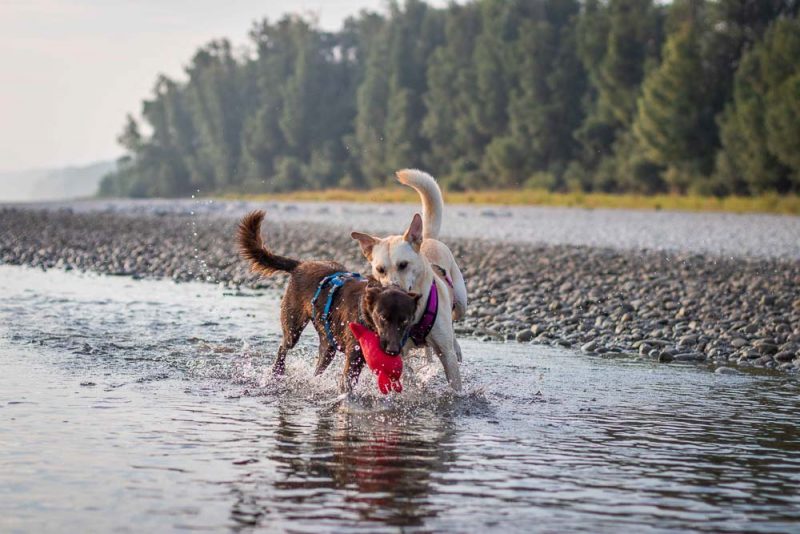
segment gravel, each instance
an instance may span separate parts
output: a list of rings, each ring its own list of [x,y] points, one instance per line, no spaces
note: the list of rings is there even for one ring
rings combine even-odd
[[[599,247],[502,242],[479,239],[447,239],[465,274],[470,298],[467,316],[455,326],[458,334],[488,339],[557,345],[606,356],[629,354],[666,363],[712,362],[719,366],[755,366],[795,372],[800,368],[800,263],[790,258],[736,258],[680,252],[630,251]],[[285,276],[257,280],[238,257],[232,238],[237,220],[233,214],[177,214],[172,211],[122,214],[98,210],[0,208],[0,263],[95,271],[108,274],[216,282],[230,287],[283,288]],[[276,252],[300,258],[333,259],[362,272],[366,263],[345,228],[310,222],[284,221],[283,212],[266,217],[265,230],[267,241]]]
[[[531,206],[502,207],[498,206],[447,205],[443,219],[443,235],[449,243],[454,238],[470,239],[476,237],[500,241],[511,241],[533,244],[574,245],[611,248],[622,250],[684,251],[731,257],[764,257],[800,259],[800,217],[780,215],[563,208]],[[150,199],[143,200],[125,199],[93,200],[40,203],[26,206],[54,210],[64,208],[78,212],[108,212],[138,215],[203,215],[232,218],[254,209],[266,209],[269,213],[278,214],[281,221],[292,222],[330,224],[333,220],[349,228],[386,234],[399,232],[411,219],[412,214],[420,209],[418,204],[394,204],[335,202],[253,202],[233,200],[187,199],[178,200]]]

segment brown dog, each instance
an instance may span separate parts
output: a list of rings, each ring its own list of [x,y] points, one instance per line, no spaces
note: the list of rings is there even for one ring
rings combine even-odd
[[[348,327],[350,322],[360,322],[378,334],[383,351],[399,357],[411,326],[420,296],[391,287],[385,289],[373,279],[345,278],[342,286],[335,291],[327,321],[332,340],[329,338],[323,313],[332,285],[324,284],[318,292],[321,283],[329,276],[346,270],[343,265],[330,261],[302,261],[273,254],[264,244],[259,230],[264,216],[264,211],[254,211],[243,218],[239,225],[237,239],[241,256],[251,262],[251,269],[263,275],[271,275],[277,272],[289,272],[290,278],[281,303],[281,321],[283,339],[273,366],[273,371],[280,376],[284,373],[286,352],[295,346],[308,322],[312,322],[319,335],[319,353],[314,375],[324,373],[338,350],[344,352],[346,359],[339,390],[349,392],[356,385],[365,361],[355,338]]]

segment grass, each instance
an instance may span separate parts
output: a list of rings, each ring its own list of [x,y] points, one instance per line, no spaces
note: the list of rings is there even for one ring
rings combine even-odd
[[[571,207],[590,209],[600,208],[683,211],[707,211],[741,213],[766,213],[800,215],[800,196],[771,194],[749,197],[732,196],[721,198],[710,196],[688,195],[655,195],[651,196],[628,194],[584,193],[556,193],[535,189],[515,190],[488,190],[445,193],[445,201],[449,204],[507,205],[529,205]],[[273,200],[292,201],[333,201],[395,203],[418,203],[419,199],[414,191],[403,187],[395,187],[363,191],[358,190],[333,189],[271,194],[244,195],[236,194],[224,195],[223,198],[265,201]]]

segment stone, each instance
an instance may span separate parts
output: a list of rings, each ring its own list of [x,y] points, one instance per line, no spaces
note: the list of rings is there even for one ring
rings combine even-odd
[[[768,355],[767,355],[757,358],[753,363],[754,365],[759,366],[764,366],[768,363],[773,361],[772,357]]]
[[[517,332],[515,338],[517,342],[528,342],[533,339],[534,335],[531,329],[528,329]]]
[[[757,359],[760,357],[760,353],[756,350],[752,349],[744,352],[744,356],[748,359],[752,360]]]
[[[778,349],[777,345],[773,343],[763,340],[759,340],[753,344],[760,354],[767,355],[771,355],[777,353]]]
[[[674,355],[674,360],[677,361],[691,362],[696,361],[702,361],[706,359],[705,355],[695,352],[687,352],[685,353],[681,353]]]
[[[735,348],[740,348],[748,344],[747,340],[743,338],[736,338],[731,341],[731,346]]]
[[[661,339],[647,338],[643,340],[642,339],[641,343],[645,343],[649,345],[660,346],[668,346],[671,342]]]

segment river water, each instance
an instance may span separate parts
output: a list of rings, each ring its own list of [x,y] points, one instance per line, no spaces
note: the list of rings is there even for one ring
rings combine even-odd
[[[316,337],[308,335],[289,357],[287,379],[276,383],[268,369],[278,342],[278,293],[231,293],[215,285],[182,284],[0,266],[0,532],[173,531],[177,530],[248,531],[258,528],[312,532],[371,531],[521,531],[655,532],[669,530],[795,532],[800,528],[800,385],[796,376],[768,373],[716,374],[709,368],[587,356],[548,347],[463,341],[466,394],[457,398],[448,393],[439,364],[414,359],[403,395],[389,400],[377,395],[373,377],[364,375],[355,399],[338,400],[335,383],[341,362],[320,379],[311,377]]]

